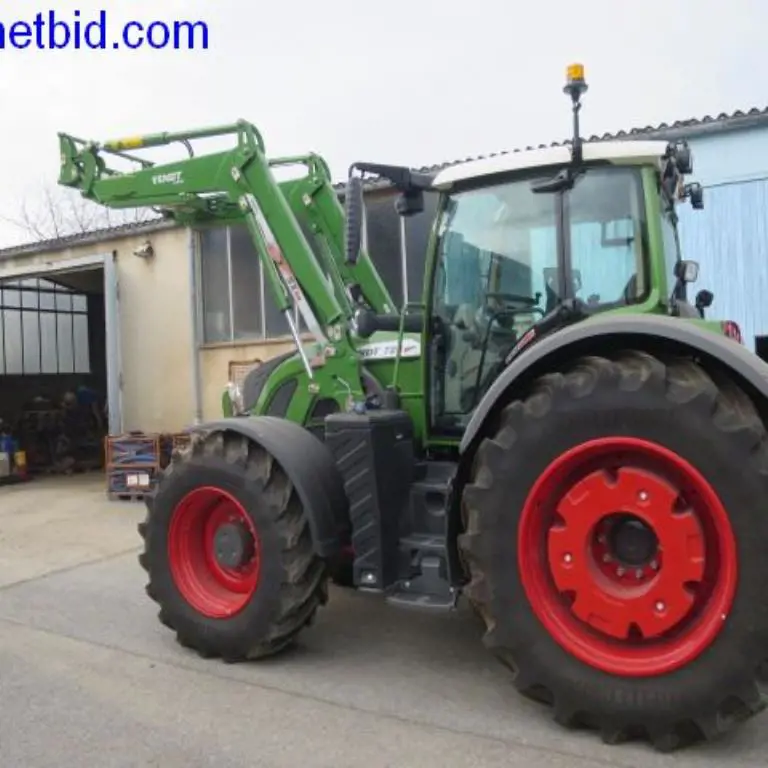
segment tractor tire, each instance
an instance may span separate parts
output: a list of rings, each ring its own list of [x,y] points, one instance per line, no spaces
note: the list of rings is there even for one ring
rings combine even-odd
[[[146,592],[160,607],[159,620],[174,632],[179,643],[206,658],[219,657],[230,663],[274,655],[290,644],[304,627],[312,622],[319,607],[327,601],[327,576],[325,562],[315,554],[307,518],[289,477],[268,452],[240,434],[218,431],[202,436],[194,436],[191,445],[176,455],[147,499],[147,517],[138,527],[145,546],[138,560],[149,576]]]
[[[462,499],[463,530],[459,550],[471,577],[464,593],[486,623],[485,644],[514,673],[514,685],[524,695],[551,705],[555,720],[564,726],[597,729],[606,743],[647,738],[658,751],[670,751],[716,737],[765,709],[764,681],[758,670],[768,656],[768,515],[762,507],[768,495],[768,442],[765,427],[750,399],[731,380],[709,374],[695,362],[681,358],[663,360],[640,351],[624,351],[610,357],[582,357],[564,371],[540,376],[525,398],[510,403],[479,446]]]

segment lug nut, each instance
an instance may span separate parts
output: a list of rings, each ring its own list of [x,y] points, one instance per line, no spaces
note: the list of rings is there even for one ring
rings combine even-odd
[[[610,555],[608,554],[604,554],[602,559],[604,563],[610,563],[612,559]]]
[[[664,602],[660,601],[656,601],[655,607],[656,611],[660,613],[664,611],[665,610],[665,606]]]
[[[566,553],[563,557],[564,562],[568,564],[572,562],[572,556],[570,553]]]
[[[625,574],[625,570],[623,567],[619,567],[616,571],[617,576],[621,577]]]
[[[648,493],[644,490],[643,490],[639,492],[638,496],[640,501],[644,502],[648,500]]]
[[[638,569],[635,571],[635,575],[638,580],[642,578],[643,574],[643,573],[642,569]]]

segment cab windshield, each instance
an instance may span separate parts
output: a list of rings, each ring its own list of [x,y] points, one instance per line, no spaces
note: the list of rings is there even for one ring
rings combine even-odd
[[[641,175],[637,168],[597,167],[580,174],[571,190],[555,193],[534,193],[531,177],[455,192],[444,203],[438,225],[438,245],[436,279],[432,299],[432,314],[443,329],[441,346],[434,360],[433,419],[437,425],[463,427],[480,398],[495,377],[500,361],[528,328],[565,298],[578,297],[595,309],[607,309],[640,302],[648,295],[648,275]]]

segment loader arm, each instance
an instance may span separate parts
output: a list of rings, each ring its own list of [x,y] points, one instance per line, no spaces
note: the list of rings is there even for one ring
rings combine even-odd
[[[358,362],[352,342],[349,322],[355,312],[344,283],[351,275],[376,290],[378,277],[370,262],[354,275],[350,270],[340,273],[335,244],[320,264],[296,218],[283,186],[275,178],[258,130],[245,120],[229,125],[176,133],[163,133],[99,143],[59,133],[61,160],[59,184],[79,190],[86,199],[111,208],[151,207],[187,226],[239,220],[246,224],[264,269],[267,283],[279,310],[284,314],[310,379],[313,374],[292,315],[294,303],[321,349],[320,358],[335,358],[331,368],[347,382],[354,394],[360,391]],[[179,142],[187,146],[189,157],[157,165],[129,151],[164,146]],[[235,148],[196,156],[191,145],[192,140],[228,136],[236,138]],[[330,234],[339,223],[327,201],[322,206],[324,183],[320,183],[320,203],[308,207],[331,211],[331,220],[325,225]],[[123,159],[139,165],[124,172],[107,166],[106,157]],[[321,170],[327,185],[327,169],[319,158],[309,158],[310,178]],[[311,200],[317,199],[317,189],[304,179],[305,191]],[[373,302],[386,302],[386,289],[373,294]],[[329,238],[332,244],[338,242],[339,236]],[[339,216],[344,214],[337,200]]]
[[[61,184],[80,188],[85,197],[110,207],[151,207],[184,224],[205,224],[211,222],[244,221],[244,212],[227,192],[208,193],[203,199],[197,191],[189,190],[186,180],[162,191],[162,200],[158,201],[158,190],[153,178],[163,170],[145,158],[125,152],[126,148],[149,147],[179,142],[184,144],[193,157],[191,140],[231,134],[244,125],[252,132],[252,140],[264,153],[261,137],[252,125],[240,121],[233,125],[174,134],[163,134],[97,144],[63,134],[59,135],[62,159]],[[302,165],[306,168],[306,175],[277,183],[295,216],[309,226],[322,253],[325,271],[333,284],[337,301],[344,307],[353,294],[377,313],[388,314],[396,312],[395,305],[384,283],[367,253],[362,253],[357,263],[351,265],[346,262],[344,250],[344,211],[332,184],[330,172],[323,158],[315,153],[305,155],[277,158],[258,157],[258,162],[271,168]],[[117,173],[102,162],[104,153],[140,164],[139,173]],[[95,191],[92,183],[103,176],[122,179],[120,184],[99,185]],[[201,158],[211,163],[212,155]],[[140,174],[151,169],[151,174]]]
[[[325,259],[333,261],[346,295],[350,296],[357,289],[363,301],[377,314],[395,314],[398,310],[385,284],[366,251],[362,249],[358,259],[353,265],[346,261],[344,234],[344,209],[332,184],[330,174],[324,161],[319,156],[312,154],[305,156],[270,159],[270,166],[274,168],[291,164],[305,164],[309,170],[307,176],[282,182],[281,187],[296,217],[307,221],[323,251]]]

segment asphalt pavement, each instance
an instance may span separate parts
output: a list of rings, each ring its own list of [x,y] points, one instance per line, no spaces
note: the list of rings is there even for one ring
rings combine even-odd
[[[607,747],[592,733],[568,732],[553,723],[546,708],[521,698],[512,688],[507,671],[481,647],[479,623],[466,609],[445,617],[395,610],[370,597],[336,589],[313,627],[304,632],[296,648],[266,662],[232,665],[201,659],[178,645],[156,618],[156,607],[144,595],[135,525],[144,512],[140,504],[106,502],[100,477],[44,481],[0,491],[0,768],[120,768],[154,766],[166,768],[360,768],[496,768],[714,768],[768,765],[768,717],[758,718],[723,741],[671,755],[659,755],[643,744]]]

